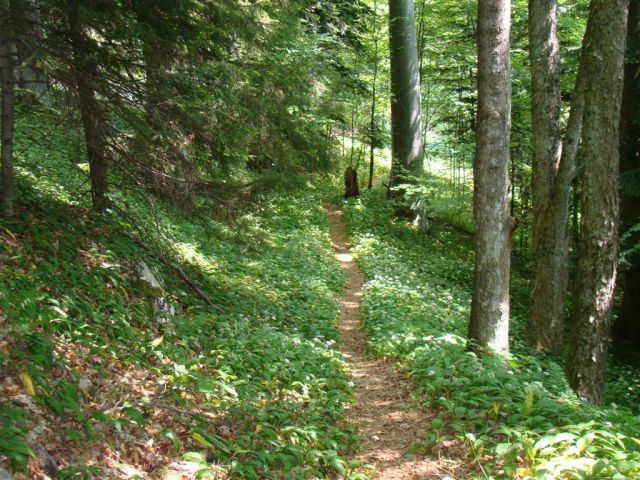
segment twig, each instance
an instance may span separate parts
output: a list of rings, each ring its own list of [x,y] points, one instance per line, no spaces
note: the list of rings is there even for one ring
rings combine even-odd
[[[211,412],[191,411],[179,408],[164,404],[153,402],[136,402],[130,405],[119,405],[117,404],[112,407],[108,409],[103,411],[103,413],[108,414],[120,410],[120,411],[130,407],[137,408],[155,408],[169,411],[180,414],[194,417],[200,415],[206,415]]]

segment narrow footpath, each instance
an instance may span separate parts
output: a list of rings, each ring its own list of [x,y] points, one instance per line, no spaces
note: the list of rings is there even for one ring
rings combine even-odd
[[[409,397],[410,383],[390,362],[368,358],[366,351],[367,337],[361,330],[360,317],[360,306],[363,289],[364,277],[351,255],[341,211],[337,205],[325,204],[324,208],[328,218],[335,255],[348,275],[341,302],[339,329],[342,339],[342,351],[348,363],[356,389],[356,402],[347,409],[347,421],[357,426],[362,439],[359,458],[363,463],[375,466],[375,480],[400,480],[442,478],[442,470],[431,459],[420,456],[406,456],[407,451],[413,444],[424,440],[429,426],[429,415],[419,411],[416,403]]]

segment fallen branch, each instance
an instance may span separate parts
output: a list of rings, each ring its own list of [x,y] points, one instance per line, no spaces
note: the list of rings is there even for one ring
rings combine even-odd
[[[103,413],[107,415],[115,412],[124,410],[126,408],[154,408],[169,411],[180,415],[196,417],[197,416],[214,416],[211,412],[203,411],[192,411],[174,407],[163,403],[159,403],[152,401],[148,402],[138,401],[140,402],[135,402],[129,405],[119,404],[114,405],[114,406],[103,411]]]

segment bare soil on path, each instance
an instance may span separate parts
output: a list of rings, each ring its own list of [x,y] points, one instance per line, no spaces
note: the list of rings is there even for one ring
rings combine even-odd
[[[414,443],[424,441],[430,424],[430,415],[420,410],[416,402],[410,398],[411,381],[387,361],[371,359],[366,353],[367,338],[360,328],[360,306],[364,282],[364,277],[351,255],[341,211],[337,205],[325,204],[324,208],[329,221],[332,242],[336,257],[340,262],[348,277],[344,288],[340,309],[339,329],[342,339],[342,351],[348,363],[356,389],[356,402],[347,408],[347,421],[357,426],[362,439],[358,460],[375,467],[374,478],[380,480],[402,480],[443,478],[450,472],[440,459],[427,458],[420,456],[408,456],[407,452]]]

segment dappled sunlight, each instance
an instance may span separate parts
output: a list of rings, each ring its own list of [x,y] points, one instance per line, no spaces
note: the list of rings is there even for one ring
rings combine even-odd
[[[345,361],[336,348],[335,318],[339,308],[334,300],[344,278],[331,253],[317,198],[276,199],[251,220],[262,237],[238,239],[208,219],[207,225],[173,214],[171,209],[149,212],[145,203],[136,203],[129,213],[144,220],[159,220],[163,238],[181,266],[225,312],[210,312],[172,270],[124,236],[108,221],[96,223],[84,215],[72,216],[65,203],[49,201],[50,217],[33,216],[0,232],[3,251],[11,251],[11,262],[0,264],[0,299],[15,299],[7,313],[8,326],[19,336],[0,342],[0,362],[9,359],[9,377],[0,384],[0,395],[12,404],[11,422],[30,434],[30,445],[41,444],[58,469],[81,467],[119,480],[145,476],[158,479],[219,478],[248,469],[327,471],[344,468],[343,460],[337,456],[338,445],[353,445],[352,432],[336,424],[342,417],[342,406],[350,399],[352,386],[346,376]],[[156,323],[146,290],[138,284],[135,265],[143,259],[163,282],[163,294],[177,307],[174,318]],[[30,478],[41,470],[38,459],[28,460],[29,476],[16,475],[15,479]],[[30,332],[43,328],[50,331],[51,345]],[[65,260],[41,262],[42,258]],[[257,449],[260,459],[250,455]],[[35,353],[26,358],[25,349]],[[222,242],[215,235],[228,236]]]
[[[352,262],[353,260],[353,256],[349,253],[337,253],[336,256],[337,260],[341,262]]]
[[[334,205],[325,205],[325,211],[329,218],[335,256],[347,273],[347,282],[344,287],[339,324],[342,340],[343,357],[348,361],[349,369],[355,389],[355,403],[346,407],[347,421],[357,427],[362,439],[362,446],[357,459],[366,465],[370,464],[375,470],[374,479],[418,479],[428,472],[438,474],[442,472],[437,466],[433,468],[432,458],[425,458],[425,451],[411,451],[412,446],[427,435],[429,413],[421,409],[419,404],[410,398],[409,380],[390,363],[369,358],[367,354],[367,338],[361,330],[360,315],[360,306],[363,296],[364,279],[356,263],[352,261],[344,224],[341,219],[342,213]],[[350,255],[346,262],[345,255]]]
[[[429,432],[417,440],[432,456],[453,458],[454,463],[462,458],[475,473],[487,476],[559,478],[578,475],[608,478],[618,472],[632,477],[640,465],[638,418],[623,408],[615,407],[600,409],[580,402],[567,384],[562,367],[552,360],[534,356],[523,342],[513,341],[513,354],[478,356],[466,348],[466,332],[471,298],[472,252],[466,239],[444,229],[427,237],[399,223],[380,223],[377,219],[387,217],[389,206],[378,204],[371,195],[367,211],[345,208],[346,218],[354,232],[351,237],[357,257],[369,280],[365,285],[363,309],[365,330],[369,337],[369,346],[378,356],[398,358],[405,365],[423,405],[432,413]],[[528,292],[517,290],[518,282],[514,282],[514,311],[521,311],[519,305]],[[455,478],[465,477],[465,473],[454,468]],[[515,315],[515,326],[522,320]]]

